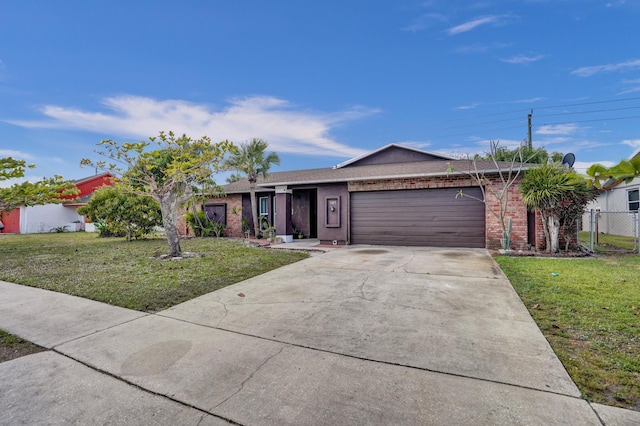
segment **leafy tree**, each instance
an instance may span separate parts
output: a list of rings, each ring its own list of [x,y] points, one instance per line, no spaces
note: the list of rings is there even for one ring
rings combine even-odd
[[[594,164],[588,168],[586,172],[589,177],[590,183],[597,188],[605,189],[609,189],[618,185],[623,182],[628,183],[636,178],[640,177],[640,156],[633,157],[635,158],[622,160],[617,164],[609,168],[606,167],[600,164]]]
[[[17,183],[5,188],[0,188],[0,213],[4,212],[8,212],[22,205],[27,206],[50,204],[57,204],[71,200],[80,192],[73,182],[64,179],[56,174],[53,178],[44,178],[36,182],[28,182]],[[24,177],[26,169],[36,167],[33,165],[29,165],[23,160],[17,160],[10,157],[0,158],[0,182],[15,178],[20,178]]]
[[[577,174],[571,169],[555,163],[549,163],[526,171],[522,180],[520,189],[523,195],[524,202],[530,207],[541,213],[546,242],[547,252],[555,253],[559,251],[559,241],[560,229],[563,224],[566,229],[569,224],[573,224],[582,213],[587,203],[596,197],[597,193],[589,189],[583,177]]]
[[[212,177],[222,168],[225,155],[234,149],[234,145],[227,140],[213,144],[207,136],[195,140],[186,136],[176,137],[173,132],[166,133],[160,132],[158,137],[151,137],[148,141],[119,143],[112,140],[104,140],[97,144],[105,149],[101,151],[95,151],[98,155],[108,158],[110,162],[84,159],[81,164],[108,170],[120,176],[120,187],[124,190],[150,196],[160,204],[163,224],[169,248],[168,257],[177,257],[182,255],[177,225],[179,207],[194,197],[203,196],[203,194],[218,195],[222,192]],[[157,149],[148,150],[151,145]]]
[[[241,180],[245,177],[240,173],[233,173],[225,179],[227,183],[233,183]]]
[[[78,209],[78,213],[90,217],[92,221],[104,224],[100,229],[100,236],[126,236],[128,241],[140,238],[153,232],[154,228],[162,225],[162,219],[160,207],[157,201],[150,197],[124,191],[117,187],[107,187],[96,190],[87,204]]]
[[[530,148],[527,144],[523,144],[516,148],[510,149],[506,147],[496,147],[495,150],[483,155],[476,155],[475,158],[479,160],[493,160],[507,162],[521,162],[539,164],[545,164],[551,162],[562,162],[563,154],[559,152],[552,152],[550,155],[545,148]]]
[[[239,149],[233,153],[226,163],[229,168],[234,169],[246,176],[250,185],[250,192],[252,216],[254,229],[254,235],[259,235],[260,229],[258,218],[256,194],[256,185],[258,177],[267,178],[270,167],[274,164],[279,165],[281,160],[275,152],[265,153],[269,143],[261,139],[255,138],[248,142],[242,143]]]
[[[566,198],[558,203],[558,215],[560,222],[560,233],[563,237],[565,242],[565,251],[568,251],[570,242],[575,236],[577,222],[581,219],[586,207],[588,203],[594,200],[598,195],[600,191],[583,180],[575,185],[574,190],[566,194]]]

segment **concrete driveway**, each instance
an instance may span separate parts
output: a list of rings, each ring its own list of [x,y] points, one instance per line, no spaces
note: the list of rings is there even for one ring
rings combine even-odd
[[[44,378],[20,379],[35,369],[53,382],[46,389],[64,394],[64,389],[87,406],[100,405],[103,418],[110,415],[103,401],[110,401],[133,422],[145,418],[158,424],[174,424],[178,415],[184,424],[222,424],[227,421],[243,424],[381,424],[451,425],[460,424],[584,425],[617,424],[640,420],[634,413],[585,402],[501,271],[485,250],[349,246],[293,264],[154,314],[142,314],[79,299],[77,312],[73,308],[76,298],[0,283],[0,327],[55,350],[0,364],[0,377],[12,390],[0,391],[0,405],[8,407],[9,419],[37,423],[55,411],[55,400],[37,398],[43,394]],[[24,313],[26,295],[32,299],[58,298],[68,315],[46,316],[46,308],[40,303],[38,312]],[[100,423],[108,420],[71,409],[63,420]],[[83,394],[74,376],[96,384],[104,382],[103,394]],[[56,386],[56,370],[64,373],[62,389]],[[86,304],[96,305],[95,324]]]

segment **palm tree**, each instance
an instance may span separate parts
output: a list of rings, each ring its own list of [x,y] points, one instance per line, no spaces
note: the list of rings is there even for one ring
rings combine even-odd
[[[256,184],[259,177],[267,178],[271,165],[280,165],[280,158],[275,152],[265,153],[268,146],[267,142],[258,138],[254,138],[250,141],[242,143],[237,151],[233,153],[226,163],[229,168],[234,169],[246,176],[249,182],[250,186],[251,207],[254,230],[254,235],[258,236],[260,227],[258,220],[256,193]]]
[[[525,204],[529,207],[540,212],[542,219],[547,251],[555,254],[559,249],[559,235],[562,217],[569,204],[579,203],[583,206],[595,197],[595,193],[586,195],[582,198],[578,199],[573,195],[584,192],[588,189],[585,179],[573,172],[573,170],[562,166],[556,163],[549,163],[526,171],[522,180],[520,188]]]

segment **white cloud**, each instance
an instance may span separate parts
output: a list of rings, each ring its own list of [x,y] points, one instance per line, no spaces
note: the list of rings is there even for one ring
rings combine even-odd
[[[501,61],[512,64],[526,64],[538,61],[544,57],[544,55],[540,55],[528,56],[522,54],[518,54],[518,55],[513,56],[510,58],[501,59]]]
[[[576,161],[573,166],[574,170],[578,173],[585,174],[587,169],[592,165],[595,164],[600,164],[606,167],[610,167],[614,165],[615,163],[610,161],[606,161],[586,162]]]
[[[446,30],[446,33],[450,35],[455,35],[466,32],[470,31],[480,26],[497,22],[499,20],[499,16],[492,15],[478,18],[456,26],[450,28]]]
[[[633,86],[618,93],[618,95],[623,95],[627,94],[640,92],[640,79],[634,79],[632,80],[623,80],[621,83],[623,84]]]
[[[470,54],[485,53],[492,50],[502,49],[511,45],[507,43],[490,43],[492,44],[475,43],[475,44],[457,47],[454,52],[460,54]]]
[[[527,103],[529,104],[546,100],[546,98],[544,97],[535,97],[533,98],[528,98],[511,101],[511,103]]]
[[[402,145],[411,147],[422,150],[428,150],[428,147],[432,145],[432,143],[428,141],[413,141],[409,140],[407,141],[402,141],[394,142],[394,143]]]
[[[631,70],[635,69],[640,68],[640,59],[635,59],[637,60],[632,60],[613,64],[609,64],[593,66],[582,67],[575,70],[570,73],[581,77],[588,77],[596,74],[608,72],[622,71]]]
[[[26,160],[32,160],[35,158],[31,154],[15,150],[1,149],[0,150],[0,157],[11,157],[15,159]]]
[[[635,149],[640,148],[640,139],[635,139],[631,140],[623,140],[622,143],[623,144],[627,145]]]
[[[256,96],[232,99],[227,106],[218,110],[203,104],[197,104],[181,100],[158,100],[145,97],[125,95],[105,99],[103,103],[108,112],[94,112],[52,105],[43,107],[43,113],[50,119],[39,121],[9,121],[10,123],[29,128],[53,128],[78,129],[99,133],[114,134],[145,139],[163,130],[198,138],[206,134],[214,141],[226,139],[236,142],[241,142],[257,136],[269,142],[271,150],[281,153],[294,153],[312,155],[320,154],[341,157],[352,157],[363,154],[364,150],[347,146],[332,139],[329,131],[341,124],[375,114],[378,110],[362,107],[356,107],[336,113],[319,113],[296,109],[286,100],[268,96]]]
[[[428,13],[420,16],[416,19],[409,25],[400,29],[404,31],[414,32],[419,31],[429,28],[433,22],[447,22],[447,17],[443,15],[436,13]]]
[[[489,152],[491,144],[494,140],[475,137],[470,138],[471,145],[465,145],[455,146],[449,149],[443,149],[435,150],[434,152],[446,155],[461,159],[471,158],[477,154],[482,155],[487,155]],[[496,139],[499,147],[504,147],[510,149],[518,148],[522,142],[521,140],[501,139]]]
[[[524,103],[527,104],[531,104],[542,101],[547,99],[544,97],[536,97],[532,98],[529,98],[512,100],[508,101],[501,101],[486,103],[487,104],[477,102],[464,105],[460,105],[454,109],[461,110],[465,110],[474,109],[480,106],[485,105],[492,105],[515,104],[520,104]]]
[[[474,109],[481,105],[481,104],[477,102],[466,105],[463,105],[456,107],[456,109],[461,110],[465,110]]]
[[[536,134],[543,135],[568,135],[573,134],[577,131],[578,127],[576,124],[558,124],[556,125],[544,125],[539,127],[535,132]]]

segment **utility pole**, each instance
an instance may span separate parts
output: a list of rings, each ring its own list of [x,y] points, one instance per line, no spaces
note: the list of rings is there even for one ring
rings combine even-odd
[[[532,117],[533,111],[531,108],[531,112],[528,115],[528,146],[529,150],[533,151],[532,142]]]

